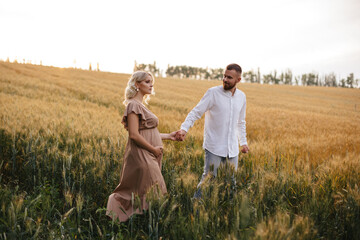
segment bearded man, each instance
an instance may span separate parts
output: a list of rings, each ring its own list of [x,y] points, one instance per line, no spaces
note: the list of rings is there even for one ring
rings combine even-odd
[[[238,166],[239,144],[242,148],[241,152],[246,153],[249,151],[246,136],[246,123],[245,119],[246,111],[246,95],[235,86],[241,81],[242,68],[237,64],[229,64],[226,68],[223,78],[223,86],[218,86],[209,88],[198,104],[190,111],[177,134],[178,140],[184,140],[189,129],[193,126],[194,122],[200,118],[205,112],[205,121],[203,147],[205,151],[204,170],[196,192],[194,198],[201,198],[201,185],[205,178],[210,172],[216,177],[218,167],[222,164],[227,163],[233,166],[236,172]]]

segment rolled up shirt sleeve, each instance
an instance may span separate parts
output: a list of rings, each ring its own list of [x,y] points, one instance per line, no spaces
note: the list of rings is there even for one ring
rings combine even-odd
[[[190,111],[185,120],[182,124],[181,127],[181,129],[187,132],[194,124],[196,120],[200,119],[203,114],[209,109],[212,103],[213,99],[212,89],[209,89],[204,95],[197,105]]]

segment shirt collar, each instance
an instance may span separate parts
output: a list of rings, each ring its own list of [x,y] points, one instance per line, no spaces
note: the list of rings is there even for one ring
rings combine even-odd
[[[231,94],[233,93],[229,90],[225,90],[222,85],[221,87],[222,91],[226,96],[231,97],[237,95],[238,91],[237,88],[235,88],[234,95]]]

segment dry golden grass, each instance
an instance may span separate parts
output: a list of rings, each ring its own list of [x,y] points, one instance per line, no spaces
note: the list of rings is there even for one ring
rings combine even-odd
[[[348,89],[317,87],[277,86],[242,83],[237,87],[247,94],[247,125],[248,139],[252,154],[265,157],[283,154],[290,156],[296,156],[299,171],[302,171],[304,163],[310,163],[315,167],[337,156],[343,157],[351,152],[355,158],[360,155],[360,89]],[[126,134],[121,124],[121,120],[123,109],[123,92],[130,75],[57,68],[0,62],[1,80],[0,96],[1,110],[0,114],[2,128],[9,132],[24,130],[37,131],[41,128],[51,132],[56,132],[64,128],[85,136],[105,136],[117,138]],[[160,131],[173,131],[179,128],[186,115],[197,103],[209,87],[222,84],[218,81],[209,81],[178,79],[157,78],[155,84],[156,95],[152,97],[149,108],[160,118]],[[201,140],[203,133],[203,119],[200,119],[190,131],[189,135]]]
[[[257,228],[255,239],[312,239],[316,238],[315,233],[311,231],[311,227],[313,224],[308,218],[304,217],[298,216],[292,221],[290,220],[290,216],[286,213],[277,212],[275,216],[271,219],[265,223],[265,222],[260,223]]]
[[[204,199],[204,203],[191,203],[191,198],[201,175],[203,156],[202,145],[204,118],[198,120],[188,134],[186,141],[179,143],[165,143],[163,174],[173,196],[169,201],[172,210],[161,212],[175,223],[172,227],[177,229],[173,234],[183,234],[185,228],[192,228],[189,232],[200,238],[208,234],[220,239],[232,229],[229,237],[246,239],[253,234],[257,239],[270,239],[274,236],[308,238],[315,236],[329,238],[334,234],[340,238],[349,233],[358,236],[356,212],[360,205],[360,89],[263,85],[242,83],[237,86],[247,95],[247,129],[250,154],[241,155],[237,177],[238,191],[233,202],[226,201],[228,193],[233,191],[222,183],[214,188],[213,199]],[[62,194],[56,210],[61,212],[61,221],[56,224],[43,224],[41,218],[56,221],[49,205],[38,209],[50,209],[39,214],[36,209],[28,209],[35,222],[26,221],[21,211],[30,205],[24,198],[41,199],[46,196],[35,191],[27,194],[3,187],[0,191],[10,197],[7,214],[0,215],[0,220],[11,222],[7,228],[9,234],[23,231],[30,236],[36,236],[44,231],[43,236],[50,236],[66,219],[70,219],[67,231],[73,234],[75,213],[86,215],[89,220],[96,210],[105,206],[107,196],[117,183],[121,169],[122,153],[127,140],[127,133],[121,123],[124,108],[123,93],[130,75],[0,62],[0,128],[2,136],[8,138],[0,142],[3,149],[0,161],[0,181],[10,180],[17,184],[31,188],[32,183],[39,188]],[[190,110],[197,104],[208,88],[222,84],[218,81],[165,78],[157,78],[155,82],[156,95],[151,98],[149,107],[160,119],[159,130],[164,132],[177,131]],[[113,231],[96,225],[99,234],[92,232],[92,226],[85,220],[79,223],[83,229],[89,228],[90,237],[102,236],[101,231],[111,231],[112,236],[117,235]],[[17,170],[33,177],[29,183],[17,182],[20,177],[13,175]],[[47,185],[49,172],[58,176],[56,181],[62,183]],[[17,219],[24,219],[25,230],[15,230]],[[179,205],[184,206],[184,215],[173,215]],[[223,216],[217,212],[219,208],[231,211]],[[94,180],[102,182],[101,191],[93,184]],[[217,224],[226,226],[221,232],[213,228]],[[159,221],[165,233],[167,225]],[[192,224],[186,226],[188,215]],[[225,204],[232,204],[238,208],[233,209]],[[225,222],[235,220],[235,225]],[[229,181],[233,176],[224,175]],[[333,231],[334,226],[342,226]]]

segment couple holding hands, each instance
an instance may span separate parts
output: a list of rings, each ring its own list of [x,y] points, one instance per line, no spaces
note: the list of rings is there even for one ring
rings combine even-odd
[[[209,88],[200,101],[190,112],[181,126],[180,130],[170,133],[159,133],[157,128],[159,120],[153,113],[144,106],[143,101],[147,104],[153,91],[154,78],[151,73],[140,71],[133,73],[126,87],[124,104],[126,105],[122,122],[129,133],[129,137],[125,151],[120,183],[109,197],[107,205],[107,215],[122,222],[127,221],[130,216],[135,213],[142,213],[142,209],[147,209],[146,195],[152,186],[157,185],[161,193],[165,194],[167,190],[161,171],[161,165],[163,149],[162,140],[172,140],[183,141],[188,131],[199,118],[205,113],[205,121],[203,146],[205,150],[204,171],[194,198],[201,197],[200,186],[210,170],[210,166],[214,166],[211,172],[215,177],[220,164],[228,162],[233,165],[236,171],[238,164],[239,146],[244,154],[250,150],[247,145],[245,116],[246,110],[246,95],[235,87],[241,80],[242,68],[236,64],[230,64],[226,67],[223,79],[223,85]],[[138,195],[141,201],[141,209],[133,209],[132,201],[133,195]]]

